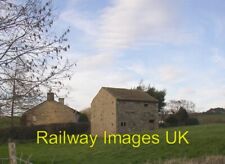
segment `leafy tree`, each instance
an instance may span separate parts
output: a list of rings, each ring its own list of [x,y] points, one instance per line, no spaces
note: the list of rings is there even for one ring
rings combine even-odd
[[[52,11],[52,1],[48,1],[44,3],[40,0],[26,0],[25,2],[21,2],[8,0],[0,0],[0,103],[4,105],[6,110],[11,110],[12,125],[13,127],[13,122],[14,110],[16,106],[20,106],[20,108],[28,103],[33,103],[32,98],[36,100],[41,98],[42,94],[42,90],[51,88],[55,89],[59,89],[63,87],[61,80],[66,78],[71,79],[71,72],[68,71],[75,65],[68,62],[62,54],[62,52],[67,51],[70,47],[67,43],[67,36],[69,29],[65,30],[61,35],[55,34],[53,30],[55,18]]]
[[[151,95],[158,100],[158,108],[160,112],[164,107],[166,105],[165,100],[166,90],[158,90],[154,87],[149,86],[147,91],[146,92],[150,95]]]

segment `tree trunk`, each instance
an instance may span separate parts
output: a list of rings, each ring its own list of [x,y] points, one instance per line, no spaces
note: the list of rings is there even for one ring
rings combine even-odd
[[[11,129],[13,129],[14,125],[14,109],[15,97],[16,83],[15,78],[13,81],[13,87],[12,98],[11,111]],[[15,74],[16,76],[16,73]]]

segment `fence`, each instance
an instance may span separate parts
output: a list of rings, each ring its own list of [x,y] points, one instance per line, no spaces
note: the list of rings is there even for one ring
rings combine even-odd
[[[26,160],[16,157],[16,163],[14,164],[31,164],[33,163],[29,162],[29,160]],[[10,160],[9,158],[0,158],[0,164],[9,164]],[[10,164],[11,164],[11,163],[10,162]]]
[[[30,156],[27,160],[23,159],[22,158],[22,153],[19,158],[18,156],[17,158],[16,153],[16,144],[13,142],[9,142],[8,145],[9,158],[0,158],[0,162],[1,162],[0,164],[7,164],[5,163],[9,164],[7,163],[12,164],[33,164],[28,160],[32,157]]]

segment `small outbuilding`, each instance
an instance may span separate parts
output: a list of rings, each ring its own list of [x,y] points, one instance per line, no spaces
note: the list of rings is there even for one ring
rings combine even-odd
[[[138,90],[117,88],[102,87],[91,103],[91,132],[94,136],[96,134],[102,136],[104,131],[107,131],[107,133],[130,133],[148,131],[158,128],[158,100],[154,98],[148,94],[142,91]]]
[[[80,114],[80,113],[75,110],[64,104],[64,98],[59,98],[59,100],[58,102],[54,100],[54,93],[50,92],[48,93],[47,94],[47,100],[36,106],[30,109],[23,114],[21,120],[23,125],[27,126],[40,125],[55,124],[74,123],[78,122]]]

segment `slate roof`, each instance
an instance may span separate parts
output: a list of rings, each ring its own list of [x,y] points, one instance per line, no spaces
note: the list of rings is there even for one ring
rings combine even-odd
[[[117,88],[103,87],[101,87],[107,91],[114,97],[118,100],[136,101],[151,102],[158,102],[158,100],[146,93],[142,91],[138,90],[131,89]]]

